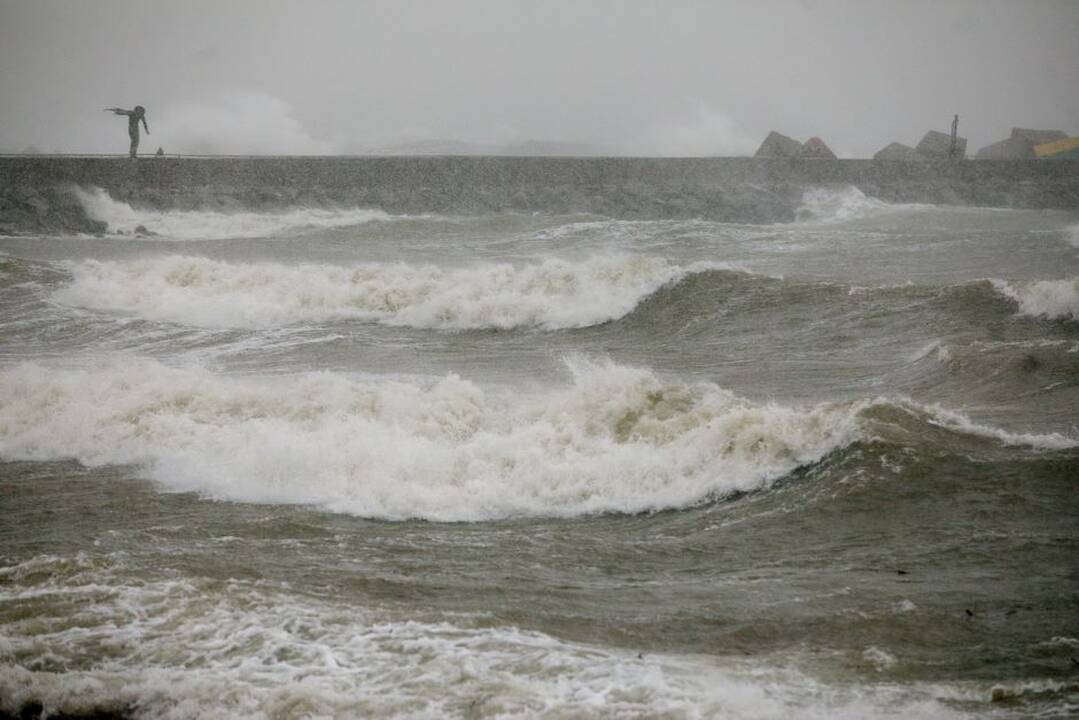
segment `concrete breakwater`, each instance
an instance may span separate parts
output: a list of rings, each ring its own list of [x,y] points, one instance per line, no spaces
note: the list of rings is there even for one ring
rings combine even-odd
[[[984,162],[721,158],[332,157],[140,158],[45,156],[0,157],[0,233],[102,232],[104,228],[87,215],[70,188],[103,188],[116,200],[153,209],[267,210],[300,206],[376,207],[391,213],[481,214],[509,212],[592,213],[619,218],[694,218],[753,223],[793,221],[804,191],[813,187],[847,185],[884,201],[1022,208],[1079,209],[1079,161],[1012,161]]]

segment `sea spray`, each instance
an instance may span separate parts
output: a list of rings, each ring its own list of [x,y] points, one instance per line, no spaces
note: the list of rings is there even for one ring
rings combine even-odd
[[[852,185],[839,187],[819,187],[806,190],[803,194],[801,204],[796,212],[796,220],[824,223],[837,223],[889,212],[900,212],[906,210],[925,210],[933,206],[910,204],[892,204],[868,195]]]
[[[1021,282],[1012,282],[1000,280],[992,280],[993,287],[1002,295],[1016,302],[1018,306],[1019,314],[1032,317],[1041,317],[1052,320],[1066,320],[1079,321],[1079,277],[1073,277],[1056,280],[1044,280]]]
[[[205,210],[158,210],[135,208],[125,202],[114,200],[105,190],[98,188],[85,189],[73,188],[74,193],[90,218],[107,223],[109,233],[132,235],[138,232],[146,236],[156,236],[171,240],[201,240],[235,238],[262,237],[307,228],[331,228],[392,219],[389,215],[377,209],[351,208],[320,208],[300,207],[269,212],[255,212],[247,209],[228,212]]]

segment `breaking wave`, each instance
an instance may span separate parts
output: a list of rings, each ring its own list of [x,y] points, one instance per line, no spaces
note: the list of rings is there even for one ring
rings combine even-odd
[[[1079,321],[1079,277],[1057,280],[1048,280],[1025,282],[1011,282],[1000,280],[991,281],[997,292],[1018,303],[1019,314],[1034,317],[1042,317],[1052,320],[1059,319]]]
[[[299,208],[278,211],[258,212],[243,210],[228,212],[201,210],[161,210],[137,209],[126,203],[115,200],[103,189],[95,188],[87,190],[76,188],[72,190],[89,218],[107,223],[109,232],[118,234],[156,236],[168,239],[191,240],[208,240],[267,236],[291,230],[338,227],[392,219],[382,210],[357,208],[349,209]]]
[[[630,513],[688,506],[733,492],[755,490],[855,440],[857,410],[851,406],[822,405],[806,409],[754,404],[716,386],[665,382],[649,371],[576,358],[567,361],[574,382],[567,387],[534,397],[485,390],[453,375],[431,382],[357,379],[329,373],[254,380],[219,377],[202,370],[178,369],[146,360],[121,361],[86,371],[26,364],[0,374],[0,454],[9,459],[46,460],[73,458],[87,465],[136,464],[168,488],[239,501],[308,504],[359,516],[397,519],[413,517],[453,521],[529,516],[570,516],[610,512]]]
[[[57,292],[55,299],[66,305],[133,314],[147,319],[215,328],[257,328],[285,323],[354,319],[396,326],[448,330],[533,328],[554,329],[586,327],[617,319],[632,311],[643,298],[688,274],[727,266],[700,262],[684,268],[659,258],[640,256],[602,256],[575,263],[553,258],[529,265],[487,264],[452,269],[404,264],[368,263],[348,267],[327,265],[235,264],[196,257],[170,256],[133,261],[84,261],[72,265],[73,283]]]
[[[601,513],[631,513],[689,507],[734,493],[763,489],[797,469],[868,436],[865,422],[914,422],[1011,444],[1050,448],[1075,447],[1077,442],[1058,436],[1016,435],[974,424],[956,412],[882,400],[822,404],[803,408],[753,403],[715,385],[664,381],[651,371],[576,357],[567,359],[572,384],[536,395],[485,389],[453,375],[430,381],[375,379],[320,373],[253,379],[219,376],[199,369],[180,369],[141,359],[118,360],[90,369],[65,369],[30,363],[0,373],[0,455],[7,459],[47,461],[72,458],[88,466],[133,464],[169,489],[237,501],[312,505],[361,517],[471,521],[516,517],[568,517]]]
[[[909,204],[892,204],[865,194],[853,185],[843,187],[822,187],[808,190],[803,193],[801,204],[796,213],[796,218],[800,221],[808,221],[826,223],[837,223],[888,212],[931,208],[931,205]]]
[[[42,613],[10,623],[13,633],[1,641],[6,654],[24,659],[26,667],[0,665],[0,714],[22,718],[36,705],[48,716],[231,717],[236,718],[549,716],[583,718],[675,716],[765,720],[792,717],[847,720],[882,717],[933,718],[961,717],[945,703],[957,690],[923,687],[901,692],[861,684],[839,691],[795,670],[673,654],[636,652],[562,640],[547,634],[482,622],[460,615],[446,619],[416,618],[335,604],[313,594],[297,595],[272,583],[216,582],[199,579],[128,579],[118,559],[80,554],[71,557],[41,556],[0,568],[0,602],[34,601]]]

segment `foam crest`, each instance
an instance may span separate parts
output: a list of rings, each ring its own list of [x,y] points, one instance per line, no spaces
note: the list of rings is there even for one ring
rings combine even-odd
[[[993,287],[1002,295],[1018,303],[1019,314],[1034,317],[1079,321],[1079,277],[1056,280],[1046,280],[1027,282],[1010,282],[999,280],[992,280]]]
[[[945,408],[937,404],[921,404],[909,399],[899,399],[877,398],[866,405],[867,408],[875,408],[889,410],[897,410],[914,418],[920,422],[964,436],[991,440],[1005,446],[1031,448],[1037,450],[1066,450],[1079,447],[1079,440],[1059,433],[1017,433],[976,422],[961,412]]]
[[[932,423],[963,434],[995,440],[1006,446],[1027,447],[1043,450],[1064,450],[1079,447],[1079,440],[1057,433],[1017,433],[975,422],[965,415],[936,405],[923,408],[930,415]]]
[[[348,319],[425,329],[496,329],[531,328],[554,329],[585,327],[624,317],[643,299],[666,284],[719,265],[698,263],[685,268],[651,256],[598,256],[576,263],[555,259],[522,265],[488,263],[458,268],[442,268],[431,265],[369,263],[352,266],[227,263],[198,257],[172,256],[121,262],[83,261],[72,265],[73,283],[56,294],[56,300],[68,305],[137,315],[147,319],[199,326],[257,328],[283,324]]]
[[[796,218],[801,221],[811,221],[827,223],[837,223],[874,215],[883,212],[926,207],[914,204],[892,204],[867,195],[853,185],[843,187],[827,187],[815,188],[804,192],[800,206],[796,212]]]
[[[62,559],[32,560],[42,571],[59,564],[67,582],[49,581],[55,596],[36,599],[39,615],[14,619],[0,645],[6,657],[22,658],[28,667],[0,665],[0,712],[15,716],[32,703],[40,703],[50,714],[122,713],[136,707],[140,717],[184,718],[431,717],[621,717],[828,718],[940,718],[954,715],[927,690],[881,691],[869,686],[829,687],[795,670],[717,661],[706,657],[632,652],[560,640],[542,633],[472,622],[468,617],[414,619],[332,603],[310,594],[298,596],[276,586],[142,578],[128,583],[109,567],[72,575]],[[0,603],[19,602],[25,586],[0,588]]]
[[[338,227],[391,219],[389,215],[379,210],[354,208],[346,209],[295,208],[272,212],[184,210],[160,211],[134,208],[128,204],[114,199],[102,188],[86,190],[76,187],[73,191],[89,217],[106,223],[110,233],[134,234],[139,226],[152,233],[167,239],[192,240],[263,237],[291,230]]]
[[[87,465],[135,464],[167,488],[236,501],[308,504],[363,517],[472,521],[512,517],[628,513],[685,507],[734,492],[756,490],[854,440],[858,435],[856,407],[823,405],[805,409],[753,404],[711,384],[690,385],[664,381],[648,370],[577,359],[569,361],[572,384],[534,395],[484,389],[452,375],[427,383],[351,377],[328,373],[254,379],[221,377],[202,370],[174,368],[146,360],[120,360],[90,369],[64,369],[29,363],[0,373],[0,457],[40,461],[74,458]]]

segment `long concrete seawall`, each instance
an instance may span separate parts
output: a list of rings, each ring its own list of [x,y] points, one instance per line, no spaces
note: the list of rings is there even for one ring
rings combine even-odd
[[[584,212],[631,218],[697,217],[742,222],[780,222],[792,219],[803,192],[810,187],[850,185],[885,201],[1029,208],[1079,209],[1079,161],[1033,161],[891,162],[887,161],[729,158],[686,158],[339,157],[143,158],[31,156],[0,158],[0,231],[64,231],[78,225],[81,209],[70,190],[72,186],[104,188],[114,199],[160,209],[178,208],[255,209],[297,205],[377,206],[389,212],[439,212],[465,214],[491,212]]]

